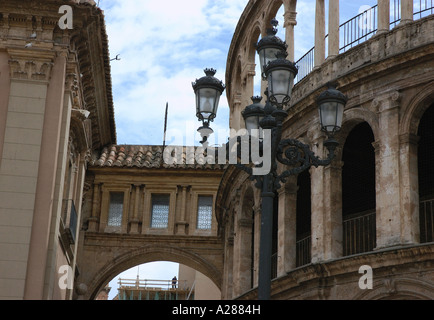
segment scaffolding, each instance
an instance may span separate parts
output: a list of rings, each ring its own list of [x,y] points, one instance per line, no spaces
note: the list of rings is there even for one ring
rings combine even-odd
[[[194,288],[189,288],[187,280],[151,280],[147,279],[143,280],[138,278],[136,279],[123,279],[119,278],[118,283],[119,284],[117,297],[114,299],[121,300],[183,300],[194,299]]]

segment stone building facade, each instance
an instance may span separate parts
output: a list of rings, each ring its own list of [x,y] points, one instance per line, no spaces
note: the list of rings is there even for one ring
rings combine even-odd
[[[342,43],[339,39],[339,1],[329,1],[329,34],[325,41],[325,0],[316,0],[314,63],[309,73],[294,86],[288,119],[283,124],[283,138],[296,138],[309,145],[316,155],[326,159],[327,152],[323,145],[326,135],[319,130],[319,118],[315,100],[330,81],[338,83],[339,88],[349,99],[345,109],[342,130],[336,136],[340,144],[336,157],[330,166],[315,168],[292,178],[276,193],[274,209],[272,299],[434,299],[433,238],[433,185],[432,166],[434,137],[431,130],[434,101],[434,19],[431,9],[425,17],[417,15],[412,1],[401,1],[400,21],[390,26],[390,0],[377,1],[378,28],[372,36],[356,46],[342,50]],[[224,232],[225,256],[222,296],[227,299],[255,299],[258,280],[261,194],[244,172],[229,168],[223,176],[217,200],[217,218]],[[252,0],[247,4],[236,29],[229,52],[226,77],[228,99],[231,110],[231,128],[245,127],[240,112],[248,105],[253,94],[255,43],[264,36],[271,20],[283,4],[288,57],[294,60],[294,29],[297,23],[297,0],[276,1]],[[361,266],[369,266],[373,273],[373,288],[368,290],[359,287]]]
[[[193,268],[211,279],[221,292],[223,299],[255,299],[257,295],[261,201],[261,194],[244,173],[231,166],[207,166],[165,165],[162,160],[163,148],[156,146],[117,146],[111,87],[110,60],[103,13],[92,0],[5,0],[0,3],[0,299],[94,299],[109,280],[122,271],[141,263],[164,260],[176,261]],[[378,24],[375,33],[355,46],[341,46],[338,0],[329,0],[328,35],[325,42],[325,0],[317,0],[315,11],[315,50],[311,50],[313,64],[307,73],[299,77],[293,91],[290,114],[283,126],[284,137],[297,138],[309,145],[318,156],[326,157],[315,100],[329,81],[337,82],[340,90],[350,98],[345,109],[342,129],[336,137],[340,144],[335,160],[328,167],[314,168],[290,179],[275,195],[274,209],[272,299],[434,299],[433,245],[434,179],[434,133],[432,129],[434,114],[434,8],[423,10],[415,5],[421,1],[400,0],[398,21],[390,21],[391,6],[398,1],[379,0],[376,10]],[[255,72],[255,44],[279,9],[284,6],[284,25],[289,59],[294,60],[294,33],[297,26],[297,0],[249,0],[237,26],[227,58],[226,89],[231,112],[230,128],[244,128],[241,112],[251,101]],[[74,29],[59,28],[59,7],[66,4],[74,9]],[[359,287],[361,266],[369,266],[373,273],[373,289]],[[65,282],[65,275],[70,276],[71,283]]]
[[[30,1],[10,0],[0,2],[0,299],[70,299],[76,296],[73,288],[74,280],[80,273],[80,268],[77,264],[77,242],[79,238],[83,196],[89,188],[85,181],[85,174],[92,150],[116,142],[116,135],[112,99],[108,44],[102,11],[91,1],[34,0]],[[73,9],[74,29],[61,28],[59,10],[62,5],[68,5]]]

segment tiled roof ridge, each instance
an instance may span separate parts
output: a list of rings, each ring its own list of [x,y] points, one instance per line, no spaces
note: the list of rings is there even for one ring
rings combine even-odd
[[[192,159],[194,156],[194,151],[201,147],[193,146],[167,146],[168,150],[173,150],[173,147],[182,147],[182,153],[178,163],[167,164],[163,160],[163,146],[155,145],[117,145],[113,144],[108,146],[103,147],[99,153],[94,153],[90,162],[90,166],[95,167],[113,167],[136,168],[172,168],[195,169],[206,169],[217,170],[224,169],[225,165],[218,164],[216,158],[215,163],[207,163],[203,156],[196,159]]]

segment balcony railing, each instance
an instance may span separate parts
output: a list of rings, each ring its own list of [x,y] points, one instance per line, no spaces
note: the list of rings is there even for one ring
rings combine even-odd
[[[425,200],[420,202],[419,210],[420,210],[420,243],[434,242],[434,199],[429,200]]]
[[[125,279],[119,278],[118,283],[119,284],[118,291],[118,299],[121,300],[188,300],[189,298],[194,296],[194,284],[191,289],[188,286],[187,280],[177,280],[175,285],[172,280]]]
[[[375,5],[353,17],[340,25],[339,29],[340,39],[340,53],[345,52],[351,48],[366,41],[375,34],[378,29],[378,6]],[[315,46],[295,62],[299,69],[299,72],[294,82],[298,82],[311,73],[315,66],[314,61],[314,54]],[[415,20],[429,15],[434,14],[434,0],[419,0],[414,2],[414,9],[413,15]],[[391,28],[395,27],[401,20],[401,0],[393,0],[390,4],[390,24]],[[326,41],[328,36],[326,36],[324,41]]]
[[[350,215],[343,218],[343,255],[346,256],[371,251],[375,248],[376,242],[376,211],[369,211]]]
[[[296,241],[296,266],[299,267],[310,263],[311,261],[311,235],[309,234],[304,236],[299,239],[301,240]]]

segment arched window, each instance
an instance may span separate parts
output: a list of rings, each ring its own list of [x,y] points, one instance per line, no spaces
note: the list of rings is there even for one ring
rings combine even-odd
[[[309,171],[305,171],[297,176],[297,180],[298,192],[297,190],[296,211],[296,266],[298,267],[307,264],[311,262],[311,180]]]
[[[376,218],[375,214],[376,206],[375,173],[375,152],[372,144],[374,141],[374,135],[369,125],[364,122],[354,127],[348,136],[344,145],[343,154],[342,187],[343,236],[343,252],[344,256],[370,251],[375,247],[376,239]]]
[[[420,122],[418,130],[418,136],[420,137],[418,151],[418,170],[419,188],[420,210],[420,242],[423,243],[434,241],[434,165],[434,128],[433,124],[434,118],[434,103],[424,114]]]

